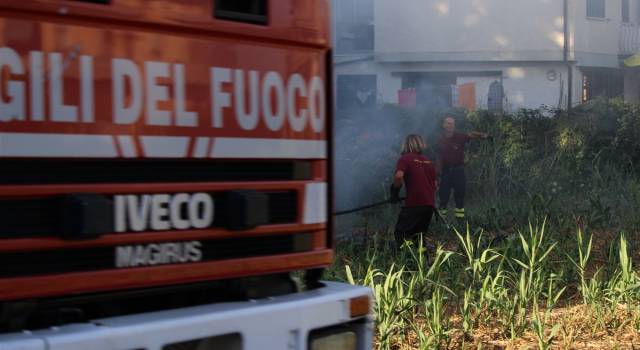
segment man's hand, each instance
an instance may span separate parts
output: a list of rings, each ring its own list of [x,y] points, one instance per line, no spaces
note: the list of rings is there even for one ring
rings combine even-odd
[[[473,132],[469,132],[468,135],[471,139],[485,139],[485,138],[487,134],[481,132],[475,131],[471,131]]]
[[[483,140],[487,140],[491,142],[493,142],[494,138],[492,135],[486,133],[482,133],[482,138]]]
[[[399,203],[400,201],[400,196],[399,198],[400,191],[400,187],[397,187],[392,183],[390,187],[390,202],[393,203]]]
[[[479,139],[493,141],[493,136],[490,135],[486,133],[474,131],[473,131],[468,134],[472,139]]]

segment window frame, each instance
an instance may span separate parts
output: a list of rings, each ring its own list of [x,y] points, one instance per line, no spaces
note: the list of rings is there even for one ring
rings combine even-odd
[[[586,3],[586,17],[588,18],[601,19],[605,19],[606,17],[606,4],[605,0],[587,0]],[[600,17],[600,13],[596,13],[594,12],[601,10],[601,15]]]
[[[229,10],[225,10],[221,9],[221,3],[226,0],[214,0],[213,16],[215,19],[258,25],[265,25],[265,26],[269,24],[269,0],[260,0],[265,3],[264,5],[265,11],[264,15],[260,14],[254,14],[235,11]]]

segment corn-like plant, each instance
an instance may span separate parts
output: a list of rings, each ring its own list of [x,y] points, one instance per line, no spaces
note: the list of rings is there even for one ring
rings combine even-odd
[[[406,241],[403,247],[409,257],[411,264],[414,269],[413,274],[416,279],[416,290],[417,294],[415,296],[418,298],[424,297],[428,292],[428,284],[430,276],[430,272],[433,273],[428,265],[428,258],[422,237],[420,234],[417,245],[414,249],[414,244],[410,241]]]
[[[589,284],[585,275],[588,262],[591,254],[592,244],[592,238],[591,234],[585,246],[582,229],[578,229],[576,234],[578,253],[577,261],[567,254],[568,259],[575,265],[578,270],[580,281],[579,289],[583,299],[583,303],[588,304],[594,302],[597,295],[597,290],[592,289],[598,285]]]
[[[470,346],[478,341],[472,338],[479,325],[499,327],[505,336],[514,341],[526,334],[534,335],[537,348],[546,349],[553,347],[570,348],[578,335],[590,330],[592,337],[605,331],[611,334],[618,334],[632,327],[640,331],[640,276],[634,269],[629,243],[623,233],[610,245],[608,265],[598,268],[590,275],[594,246],[594,238],[579,226],[575,231],[575,253],[555,252],[569,247],[550,240],[545,219],[540,226],[530,224],[527,230],[520,231],[496,245],[486,245],[483,231],[454,231],[458,242],[458,253],[450,252],[438,246],[434,255],[427,257],[422,240],[407,241],[399,251],[390,250],[375,237],[368,244],[374,244],[374,249],[361,249],[353,244],[348,246],[351,251],[341,252],[342,270],[337,276],[350,283],[371,286],[375,296],[376,338],[379,349],[409,349],[407,340],[413,340],[415,347],[426,350]],[[586,311],[593,321],[579,327],[567,325],[567,317],[556,320],[555,307],[565,295],[571,281],[576,283],[580,302],[589,307],[578,309]],[[573,279],[566,274],[575,271]],[[578,320],[585,315],[578,313]]]
[[[464,269],[465,273],[465,279],[464,284],[466,288],[463,295],[463,303],[460,311],[463,319],[463,330],[467,336],[470,336],[471,332],[475,325],[483,305],[477,302],[477,294],[481,295],[480,299],[483,300],[487,295],[487,285],[491,276],[485,275],[488,265],[500,256],[491,248],[482,249],[483,233],[481,230],[474,241],[469,228],[467,225],[466,233],[463,237],[458,230],[454,230],[459,241],[463,251],[462,256],[466,264]]]
[[[536,337],[539,350],[545,350],[549,349],[553,341],[556,337],[562,325],[558,324],[553,325],[548,335],[546,331],[551,315],[551,312],[566,289],[566,285],[559,292],[554,292],[555,281],[557,280],[557,276],[555,274],[551,274],[548,279],[548,284],[546,306],[545,311],[542,317],[540,316],[539,303],[535,302],[533,303],[532,316],[532,328]]]
[[[629,256],[627,239],[624,234],[621,234],[619,241],[619,261],[620,267],[619,280],[615,287],[616,291],[621,295],[621,298],[624,302],[629,303],[639,300],[640,284],[640,279],[637,274],[633,269],[632,265],[632,261]]]
[[[504,273],[502,270],[500,265],[493,275],[489,274],[485,277],[479,292],[478,299],[478,304],[480,311],[477,322],[481,322],[485,323],[489,322],[492,317],[494,312],[500,307],[499,297],[504,289]]]
[[[444,250],[440,247],[438,247],[432,262],[426,273],[425,279],[431,285],[430,297],[416,302],[420,304],[424,313],[422,316],[425,321],[425,328],[429,335],[424,337],[420,340],[421,344],[421,349],[439,349],[442,344],[448,342],[450,329],[445,307],[446,295],[454,295],[452,291],[442,284],[441,278],[443,265],[447,263],[453,253]]]
[[[434,338],[435,344],[439,345],[448,340],[449,331],[449,322],[445,315],[444,302],[445,302],[444,291],[441,286],[436,286],[432,294],[432,297],[424,302],[424,309],[427,317],[426,322],[427,328],[429,332]]]
[[[413,322],[411,326],[414,333],[415,333],[418,343],[418,350],[436,350],[440,348],[437,338],[429,332],[426,328],[424,324],[417,322]]]
[[[520,289],[524,288],[521,295],[526,300],[537,295],[541,290],[543,283],[541,276],[542,267],[545,260],[557,243],[553,243],[548,246],[544,240],[545,232],[545,221],[540,228],[534,228],[530,223],[529,228],[529,235],[527,240],[521,232],[519,235],[522,247],[526,260],[523,261],[515,258],[513,260],[524,269],[527,273],[524,284]]]
[[[402,267],[396,271],[393,264],[387,273],[377,272],[373,273],[372,286],[376,302],[374,310],[375,310],[379,341],[383,349],[389,349],[393,343],[393,337],[398,334],[404,331],[406,324],[406,314],[414,307],[412,299],[412,290],[407,286],[403,280],[404,268]],[[379,278],[379,284],[375,281]]]

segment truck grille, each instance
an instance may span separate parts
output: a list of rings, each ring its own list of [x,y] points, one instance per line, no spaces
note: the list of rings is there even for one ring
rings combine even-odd
[[[137,183],[215,182],[224,181],[240,182],[245,181],[276,181],[309,180],[311,176],[311,164],[307,161],[227,161],[187,159],[183,160],[143,159],[118,159],[114,160],[88,159],[5,159],[0,161],[0,185],[59,184]]]
[[[54,236],[63,235],[61,219],[63,215],[60,211],[60,199],[55,197],[43,198],[0,199],[0,239]],[[269,208],[267,224],[278,224],[295,223],[298,215],[297,196],[297,191],[265,191],[269,204]],[[226,227],[227,211],[229,207],[225,204],[226,198],[224,191],[212,194],[216,205],[215,219],[212,226],[216,228]]]
[[[111,270],[115,268],[115,247],[96,247],[98,248],[66,249],[50,251],[38,251],[7,253],[0,254],[0,277],[4,278],[42,275],[105,270]],[[202,256],[201,262],[273,255],[304,252],[312,250],[312,233],[299,233],[291,235],[282,235],[263,237],[243,237],[200,241]]]

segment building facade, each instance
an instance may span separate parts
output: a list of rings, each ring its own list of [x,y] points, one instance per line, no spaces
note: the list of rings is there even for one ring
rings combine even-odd
[[[404,0],[400,2],[387,0],[337,0],[333,11],[341,11],[346,4],[353,3],[353,12],[367,13],[373,45],[363,46],[353,35],[348,39],[336,25],[335,67],[339,109],[354,106],[342,95],[363,97],[369,91],[375,95],[375,103],[415,105],[437,108],[463,107],[470,109],[512,110],[545,106],[561,108],[578,104],[598,96],[622,96],[631,101],[640,101],[638,68],[625,68],[621,61],[640,50],[640,0]],[[363,50],[346,50],[339,40],[351,40]]]

